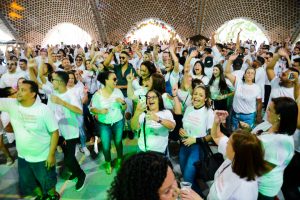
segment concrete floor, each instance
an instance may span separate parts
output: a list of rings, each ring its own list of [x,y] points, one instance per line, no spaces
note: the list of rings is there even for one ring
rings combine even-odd
[[[58,162],[57,167],[57,171],[59,174],[58,178],[58,182],[56,187],[57,191],[61,194],[61,199],[67,200],[84,199],[93,199],[102,200],[106,199],[106,193],[109,188],[112,181],[115,175],[115,170],[110,176],[105,173],[103,164],[104,162],[104,158],[101,150],[98,155],[95,159],[91,158],[94,156],[85,157],[80,151],[77,155],[77,158],[82,168],[87,175],[85,186],[79,193],[75,189],[75,182],[65,180],[69,175],[65,173],[59,173],[61,171],[61,161],[63,157],[63,153],[57,153],[56,157]],[[20,199],[20,196],[18,194],[18,178],[17,161],[11,166],[5,166],[5,161],[3,153],[0,157],[0,199]],[[127,139],[123,141],[124,147],[124,154],[133,153],[136,151],[136,140],[127,140]],[[9,149],[15,157],[16,155],[16,151],[14,146]],[[112,150],[112,157],[114,160],[116,153],[114,147]]]

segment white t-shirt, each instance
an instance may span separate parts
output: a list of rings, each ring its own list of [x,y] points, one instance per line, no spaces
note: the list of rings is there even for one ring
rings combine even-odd
[[[224,58],[218,49],[216,45],[215,45],[210,49],[212,49],[213,57],[214,65],[219,64],[222,60],[226,60]]]
[[[237,78],[242,80],[244,75],[245,71],[241,70],[236,70],[232,72],[232,76],[233,74],[236,78],[237,80]]]
[[[219,77],[215,79],[210,87],[209,87],[211,95],[211,99],[213,100],[217,99],[218,96],[221,95],[219,85],[220,79]],[[229,90],[233,90],[233,87],[231,82],[226,78],[225,81],[229,89]]]
[[[90,108],[104,109],[104,108],[108,109],[108,113],[106,114],[98,114],[98,121],[105,124],[112,124],[117,122],[123,119],[123,117],[122,108],[120,103],[115,100],[118,98],[120,98],[124,100],[124,98],[123,94],[120,89],[116,88],[115,88],[111,95],[107,98],[103,97],[102,92],[102,90],[97,91],[93,96],[91,102]]]
[[[211,129],[214,119],[214,115],[212,109],[208,109],[204,106],[199,109],[196,109],[192,106],[188,106],[183,116],[182,123],[183,121],[183,126],[184,130],[188,133],[188,136],[199,138],[199,137],[203,137],[207,135],[207,130]]]
[[[49,107],[53,112],[57,121],[58,121],[59,129],[60,134],[67,140],[77,138],[79,137],[79,126],[77,119],[79,114],[76,113],[61,105],[56,104],[51,101],[51,96],[50,97],[47,104]],[[58,97],[64,101],[70,104],[79,108],[82,108],[81,102],[76,95],[72,90],[67,90],[66,92],[61,94],[55,91],[52,95],[54,95]]]
[[[204,85],[208,85],[209,82],[209,78],[206,76],[200,75],[196,75],[192,74],[192,78],[195,79],[200,79],[203,83]]]
[[[83,82],[88,88],[89,93],[93,94],[99,89],[97,81],[98,72],[96,73],[92,72],[94,71],[84,70],[82,76]]]
[[[168,139],[169,131],[171,131],[161,124],[156,122],[152,120],[147,120],[146,118],[145,132],[146,130],[145,136],[146,134],[146,147],[145,149],[144,136],[144,130],[143,126],[145,117],[145,113],[142,113],[139,117],[140,130],[141,130],[139,139],[138,140],[138,145],[140,150],[145,151],[154,151],[164,153],[166,150],[168,143]],[[163,119],[173,121],[171,122],[176,123],[171,112],[168,110],[164,110],[156,113],[156,115]]]
[[[285,97],[289,97],[293,99],[294,99],[294,87],[289,88],[285,87],[279,85],[280,81],[280,78],[276,77],[271,81],[271,91],[267,108],[266,107],[266,111],[268,107],[272,99],[272,98]],[[266,112],[263,119],[266,120],[267,118]]]
[[[192,105],[192,97],[189,91],[185,91],[181,89],[179,89],[177,94],[180,101],[182,105],[184,111],[187,107]]]
[[[15,73],[11,73],[7,72],[8,73],[3,74],[1,78],[0,79],[0,88],[11,87],[15,87],[17,86],[17,82],[19,78],[23,77],[24,74],[16,72]]]
[[[167,82],[170,78],[170,82],[172,89],[173,87],[173,86],[177,84],[179,80],[180,76],[179,78],[179,73],[175,73],[174,70],[170,73],[169,71],[165,76],[165,82]]]
[[[58,125],[53,114],[47,106],[37,101],[30,107],[23,107],[16,99],[4,98],[0,98],[0,110],[9,113],[12,126],[13,126],[14,132],[16,139],[16,147],[18,152],[18,156],[24,159],[29,162],[39,162],[44,161],[47,159],[50,149],[51,133],[58,129]]]
[[[249,85],[245,83],[241,80],[237,78],[236,77],[235,86],[235,93],[233,101],[233,108],[236,113],[239,113],[248,114],[256,112],[256,101],[257,99],[261,99],[261,94],[260,87],[254,83],[253,84]]]
[[[262,67],[260,67],[256,69],[255,78],[255,84],[256,84],[260,87],[262,102],[264,101],[264,95],[265,91],[264,89],[266,76],[266,72],[264,68]]]
[[[267,133],[259,136],[259,140],[260,139],[264,148],[265,154],[264,159],[270,163],[271,163],[277,166],[270,171],[259,178],[259,192],[264,195],[272,197],[277,195],[280,190],[283,183],[283,174],[284,170],[291,160],[294,154],[294,144],[293,137],[283,134],[271,134]]]
[[[163,95],[162,93],[163,105],[164,103],[164,108],[168,110],[173,110],[175,103],[174,105],[174,100],[169,98],[168,93],[164,93]]]
[[[0,113],[0,119],[2,122],[3,127],[5,128],[10,122],[10,118],[8,113],[7,112],[4,112]],[[4,134],[5,132],[6,138],[7,138],[9,143],[11,143],[15,140],[15,136],[14,136],[13,132],[7,132],[4,130],[0,130],[0,135]]]
[[[240,178],[237,174],[232,171],[232,167],[231,160],[226,159],[219,168],[216,172],[214,178],[214,182],[210,189],[207,200],[257,200],[258,194],[258,185],[257,180],[252,181],[248,181],[244,178]],[[225,156],[228,139],[228,137],[224,136],[219,141],[218,151]]]

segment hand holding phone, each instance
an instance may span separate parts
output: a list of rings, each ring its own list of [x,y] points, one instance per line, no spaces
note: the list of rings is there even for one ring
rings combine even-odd
[[[290,72],[288,76],[288,79],[293,81],[294,79],[295,81],[295,77],[296,78],[294,73],[292,72]]]

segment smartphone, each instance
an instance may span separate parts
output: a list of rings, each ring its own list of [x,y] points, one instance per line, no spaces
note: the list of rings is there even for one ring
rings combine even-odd
[[[295,80],[295,76],[293,72],[290,72],[288,76],[288,79],[291,80]]]
[[[139,104],[140,102],[144,109],[145,108],[146,110],[147,107],[146,102],[146,98],[139,97]]]

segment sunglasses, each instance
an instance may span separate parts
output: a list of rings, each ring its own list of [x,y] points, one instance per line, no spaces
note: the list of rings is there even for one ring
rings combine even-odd
[[[116,80],[117,82],[117,78],[116,78],[111,79],[115,82]]]
[[[120,57],[122,56],[118,57],[123,60],[127,58],[125,57]]]

